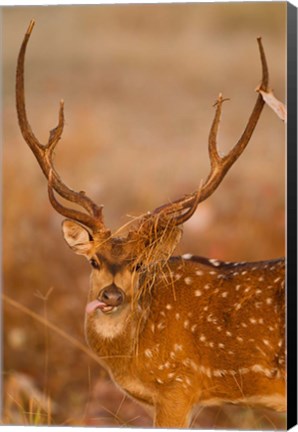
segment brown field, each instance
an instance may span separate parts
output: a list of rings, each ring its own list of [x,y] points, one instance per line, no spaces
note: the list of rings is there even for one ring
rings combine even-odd
[[[270,70],[271,85],[280,100],[285,101],[286,3],[266,3],[86,6],[76,7],[16,7],[3,10],[3,256],[3,293],[14,301],[3,300],[3,424],[21,424],[151,426],[151,419],[138,406],[123,396],[108,379],[107,374],[84,350],[84,308],[88,288],[89,264],[72,253],[63,240],[60,228],[62,218],[48,204],[46,183],[34,158],[22,138],[18,128],[14,98],[14,82],[17,53],[24,33],[31,18],[36,20],[26,59],[27,106],[31,125],[41,141],[46,141],[48,132],[56,125],[59,99],[65,99],[66,124],[63,138],[56,153],[56,165],[65,182],[75,190],[85,190],[96,202],[104,204],[105,223],[113,230],[129,220],[127,216],[141,214],[194,189],[208,173],[209,165],[207,149],[208,135],[214,112],[213,104],[219,92],[232,100],[225,103],[220,133],[220,147],[223,152],[234,144],[242,131],[256,97],[254,90],[260,82],[260,67],[256,37],[262,35]],[[248,147],[211,199],[200,206],[191,220],[185,224],[183,240],[176,253],[191,253],[232,261],[259,260],[284,256],[285,249],[285,126],[266,106]],[[285,416],[253,408],[217,407],[197,411],[195,427],[273,428],[285,428]],[[31,311],[44,319],[39,320]],[[82,345],[75,345],[73,338]]]

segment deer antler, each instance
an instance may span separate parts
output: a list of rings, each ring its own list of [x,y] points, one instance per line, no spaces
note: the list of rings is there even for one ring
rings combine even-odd
[[[40,143],[34,134],[28,121],[25,104],[24,85],[24,63],[27,44],[33,29],[35,23],[32,19],[23,40],[18,57],[16,77],[16,102],[19,125],[23,136],[36,158],[45,176],[48,180],[48,189],[50,201],[54,208],[62,215],[77,221],[90,228],[94,232],[106,233],[107,231],[103,223],[102,206],[97,205],[83,192],[78,192],[74,191],[65,185],[60,178],[53,165],[53,153],[56,146],[62,135],[64,126],[64,104],[62,100],[60,103],[58,126],[51,130],[49,135],[48,142],[44,145]],[[66,207],[57,201],[54,195],[53,189],[63,198],[84,208],[87,213]]]
[[[32,20],[23,39],[18,58],[16,78],[16,100],[18,119],[22,135],[34,154],[45,176],[48,180],[48,190],[50,202],[57,211],[64,216],[77,221],[90,228],[93,232],[103,235],[111,234],[105,227],[103,220],[102,207],[96,204],[83,192],[75,192],[63,183],[53,165],[53,152],[62,135],[64,124],[64,102],[60,101],[59,118],[57,127],[50,131],[48,142],[44,145],[40,143],[34,134],[28,121],[25,104],[24,87],[24,63],[27,44],[34,26],[34,20]],[[188,220],[193,214],[199,203],[208,198],[217,188],[230,168],[240,156],[248,144],[259,118],[264,105],[264,101],[260,92],[243,133],[236,144],[226,156],[220,156],[217,149],[217,137],[223,102],[227,100],[220,94],[216,103],[216,110],[209,136],[209,156],[211,168],[207,179],[201,184],[199,189],[176,200],[158,207],[144,218],[147,222],[155,220],[160,228],[171,220],[171,226],[178,226]],[[257,91],[268,92],[268,69],[261,38],[257,38],[258,42],[262,68],[262,79],[261,84]],[[82,207],[87,213],[66,207],[58,202],[54,194],[54,190],[63,198]]]
[[[217,149],[217,137],[223,102],[228,99],[224,99],[220,93],[215,104],[216,110],[209,136],[209,156],[211,168],[209,175],[199,190],[184,196],[170,203],[160,206],[153,211],[153,215],[158,215],[162,214],[167,217],[172,217],[174,225],[179,225],[189,219],[196,209],[199,203],[207,199],[216,189],[219,185],[230,168],[240,156],[246,147],[250,139],[255,128],[263,108],[264,104],[261,94],[258,95],[256,102],[243,133],[238,141],[226,156],[220,156]],[[268,91],[269,74],[265,54],[260,36],[257,40],[259,48],[262,68],[262,79],[261,84],[257,91]],[[185,209],[186,211],[181,214]]]

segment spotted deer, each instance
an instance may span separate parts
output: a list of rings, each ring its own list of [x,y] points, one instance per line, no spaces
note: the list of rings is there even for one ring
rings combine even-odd
[[[209,138],[210,173],[197,190],[140,216],[119,235],[119,230],[113,234],[104,224],[102,207],[93,202],[84,192],[75,192],[64,184],[53,165],[53,152],[62,135],[64,123],[63,101],[60,105],[58,126],[50,132],[47,144],[41,144],[33,133],[27,118],[24,91],[24,61],[27,44],[34,25],[33,20],[29,25],[19,52],[16,79],[16,100],[18,119],[22,135],[34,154],[48,182],[49,200],[56,211],[67,218],[62,224],[64,238],[74,252],[87,258],[92,268],[85,318],[86,340],[112,378],[124,392],[154,411],[154,427],[189,427],[194,405],[216,405],[226,403],[268,407],[280,411],[285,410],[285,297],[284,286],[285,260],[281,259],[255,262],[227,262],[189,255],[171,256],[182,235],[181,225],[192,216],[198,205],[215,191],[230,168],[244,151],[258,122],[264,103],[259,93],[243,134],[227,155],[221,156],[217,149],[217,134],[224,98],[219,94]],[[257,38],[262,69],[261,91],[268,91],[268,68],[261,39]],[[58,201],[57,195],[82,209],[70,208]]]

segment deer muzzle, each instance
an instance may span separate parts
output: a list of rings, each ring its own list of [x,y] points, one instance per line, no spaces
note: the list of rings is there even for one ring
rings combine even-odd
[[[99,294],[98,298],[88,303],[86,307],[86,311],[88,314],[98,309],[105,313],[110,313],[114,311],[121,305],[122,305],[125,299],[125,295],[123,291],[114,284],[112,284],[102,290]]]

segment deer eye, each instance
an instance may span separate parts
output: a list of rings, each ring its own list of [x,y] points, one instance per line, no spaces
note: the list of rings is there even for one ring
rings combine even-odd
[[[89,261],[91,265],[94,269],[99,269],[100,265],[99,264],[97,260],[96,262],[96,260],[92,258],[93,259],[89,259],[91,260]]]

